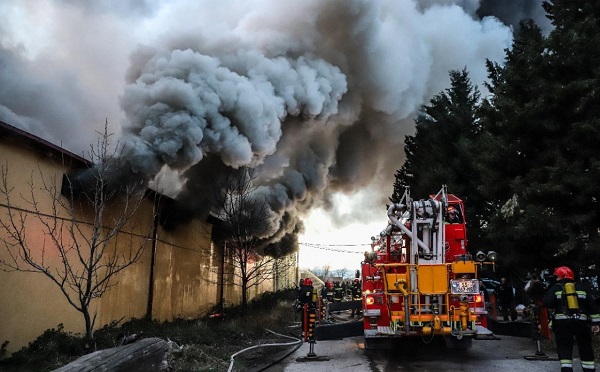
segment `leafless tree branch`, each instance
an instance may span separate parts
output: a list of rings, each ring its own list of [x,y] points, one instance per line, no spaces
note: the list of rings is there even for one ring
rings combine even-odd
[[[91,313],[91,302],[103,296],[107,290],[117,283],[116,276],[139,260],[151,235],[151,224],[146,234],[134,236],[135,227],[132,218],[146,197],[140,183],[122,187],[112,184],[108,175],[117,162],[119,155],[117,146],[113,152],[109,151],[109,135],[106,127],[100,135],[96,146],[90,146],[89,156],[95,165],[87,171],[94,176],[79,195],[74,191],[78,185],[69,177],[65,177],[66,184],[61,189],[59,177],[45,175],[41,167],[30,176],[27,193],[19,193],[20,201],[14,199],[15,188],[10,185],[8,164],[0,167],[0,195],[5,202],[3,206],[7,213],[0,218],[0,240],[6,251],[5,259],[0,259],[0,269],[7,271],[34,272],[41,273],[57,285],[70,305],[82,314],[85,321],[87,338],[93,341],[93,332],[96,315]],[[41,246],[34,247],[32,241],[34,222],[40,225],[43,238]],[[59,257],[50,263],[49,256]],[[127,225],[129,232],[123,231]]]

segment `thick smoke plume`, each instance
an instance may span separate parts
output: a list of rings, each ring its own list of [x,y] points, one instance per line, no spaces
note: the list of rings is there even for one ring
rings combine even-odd
[[[287,227],[285,208],[295,209],[294,203],[307,197],[307,181],[302,174],[310,175],[311,169],[299,170],[294,166],[290,176],[290,159],[276,171],[285,173],[272,185],[273,172],[263,166],[266,158],[275,154],[286,126],[303,125],[319,127],[339,112],[338,103],[347,89],[346,77],[339,68],[309,54],[296,57],[280,56],[267,57],[257,50],[219,56],[208,56],[190,49],[169,51],[142,51],[136,56],[130,83],[126,86],[121,105],[126,115],[127,151],[126,158],[131,159],[134,171],[150,177],[157,175],[163,166],[178,170],[186,170],[186,182],[194,192],[184,191],[180,198],[200,209],[206,209],[210,195],[216,192],[213,186],[218,177],[217,167],[210,167],[213,174],[206,174],[202,161],[207,154],[216,156],[223,165],[220,169],[247,167],[258,168],[261,187],[256,197],[264,200],[271,210],[270,227],[265,230],[265,239],[277,235],[278,239],[294,231],[298,221],[294,218]],[[299,122],[294,125],[287,117],[297,117]],[[197,172],[211,182],[196,179]],[[303,138],[299,135],[292,141],[301,142]],[[191,195],[206,195],[202,198],[195,198]]]
[[[0,118],[77,151],[83,140],[74,141],[74,131],[91,136],[107,119],[113,126],[119,124],[131,174],[151,181],[158,190],[174,196],[199,216],[205,215],[212,186],[227,172],[245,167],[255,168],[259,187],[254,197],[269,203],[271,225],[264,235],[265,242],[287,241],[302,230],[301,217],[316,206],[331,209],[331,218],[340,217],[339,223],[364,219],[370,210],[380,208],[391,193],[393,175],[403,162],[404,135],[413,133],[413,118],[420,106],[449,85],[448,71],[467,68],[475,85],[486,80],[485,59],[501,62],[512,38],[511,29],[494,17],[482,17],[478,10],[490,0],[391,0],[223,1],[108,1],[109,6],[69,0],[47,1],[38,9],[34,0],[7,0],[0,7],[9,20],[0,27],[0,62],[6,69],[0,73]],[[334,203],[336,192],[351,193],[362,191],[357,205],[342,208]],[[36,22],[43,32],[32,34],[27,26]]]

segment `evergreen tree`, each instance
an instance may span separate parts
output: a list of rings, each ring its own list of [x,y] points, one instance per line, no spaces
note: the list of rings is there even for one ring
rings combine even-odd
[[[600,174],[600,152],[597,145],[600,139],[598,123],[600,106],[595,92],[599,91],[600,3],[570,0],[557,0],[543,3],[555,28],[545,40],[534,23],[524,23],[515,36],[512,50],[508,51],[504,67],[489,63],[491,98],[484,105],[482,122],[485,129],[481,138],[481,145],[488,149],[482,160],[484,188],[492,207],[496,209],[488,229],[490,238],[502,245],[501,251],[520,263],[543,265],[568,264],[577,269],[585,264],[598,263],[600,215],[597,200],[598,191],[597,181]]]
[[[406,186],[410,187],[411,195],[416,198],[426,198],[440,189],[442,185],[448,185],[448,191],[464,199],[471,243],[478,240],[480,224],[480,207],[481,199],[477,190],[479,181],[473,159],[473,145],[480,130],[476,115],[480,94],[477,88],[472,85],[467,72],[464,68],[462,71],[454,70],[450,72],[451,87],[431,98],[430,104],[422,107],[419,115],[415,121],[416,134],[405,138],[405,149],[406,161],[395,175],[394,189],[391,200],[397,202],[403,194]]]
[[[416,134],[405,139],[406,162],[395,174],[393,202],[401,196],[405,186],[410,186],[412,196],[426,197],[442,184],[447,184],[450,191],[462,197],[468,207],[469,235],[473,240],[473,230],[481,229],[482,236],[474,235],[481,242],[490,241],[490,248],[498,250],[505,264],[515,264],[526,270],[563,264],[571,265],[575,270],[600,263],[600,207],[598,202],[600,173],[600,14],[600,3],[580,0],[555,0],[543,2],[554,29],[546,39],[539,28],[532,21],[521,23],[516,32],[512,47],[506,51],[506,59],[502,65],[488,61],[489,82],[487,88],[491,94],[478,106],[479,93],[470,85],[466,72],[451,71],[451,88],[435,96],[416,120]]]
[[[556,252],[561,237],[557,235],[559,223],[555,212],[546,205],[534,202],[547,180],[547,167],[555,162],[556,152],[552,145],[558,133],[555,127],[547,124],[549,115],[545,94],[550,88],[546,67],[545,40],[540,29],[531,21],[521,23],[515,34],[512,48],[506,51],[506,57],[503,66],[487,61],[490,83],[486,86],[492,95],[482,103],[481,114],[482,133],[479,139],[478,164],[482,177],[481,190],[487,202],[486,215],[490,216],[484,232],[487,239],[500,254],[503,263],[510,267],[517,263],[531,267],[550,263],[552,255],[545,252]]]
[[[548,38],[548,61],[549,75],[554,84],[547,94],[547,100],[550,104],[548,121],[559,130],[555,146],[558,154],[555,164],[548,168],[547,196],[553,208],[560,216],[562,229],[567,237],[557,253],[568,263],[578,268],[583,264],[600,263],[600,239],[597,232],[600,227],[600,207],[598,202],[599,192],[598,182],[600,174],[600,80],[600,3],[595,1],[556,0],[544,2],[544,7],[555,28]]]

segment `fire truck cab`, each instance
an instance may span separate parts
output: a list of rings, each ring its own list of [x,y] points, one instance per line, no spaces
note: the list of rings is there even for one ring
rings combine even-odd
[[[426,200],[413,200],[407,187],[401,201],[387,207],[388,225],[379,235],[371,238],[371,250],[366,252],[361,271],[363,290],[363,316],[365,348],[369,349],[381,347],[391,339],[403,337],[417,337],[426,342],[437,336],[444,337],[447,347],[469,348],[473,339],[494,338],[492,332],[487,329],[485,304],[479,287],[478,270],[483,264],[494,264],[497,254],[478,252],[475,258],[467,251],[465,212],[463,201],[454,195],[448,194],[444,185],[440,191]]]

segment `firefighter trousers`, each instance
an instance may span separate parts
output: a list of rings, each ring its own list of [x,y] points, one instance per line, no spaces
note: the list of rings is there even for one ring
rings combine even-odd
[[[592,335],[590,327],[587,321],[575,319],[562,319],[560,320],[554,320],[552,326],[555,336],[557,348],[557,352],[561,365],[561,372],[569,372],[573,371],[572,365],[573,363],[573,348],[576,341],[579,354],[584,372],[590,372],[595,371],[594,355],[592,345]]]

